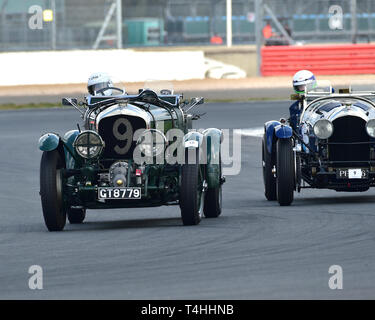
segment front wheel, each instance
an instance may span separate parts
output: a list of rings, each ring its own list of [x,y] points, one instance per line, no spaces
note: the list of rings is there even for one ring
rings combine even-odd
[[[208,188],[207,191],[205,198],[204,209],[204,214],[206,218],[216,218],[221,214],[222,210],[222,185],[223,181],[222,172],[221,153],[219,156],[218,173],[219,181],[219,185],[215,188]]]
[[[200,223],[202,217],[202,213],[204,204],[204,188],[205,183],[204,176],[199,163],[199,149],[194,150],[186,150],[186,163],[182,165],[181,176],[180,199],[179,203],[180,203],[181,214],[182,220],[184,225],[196,225]],[[188,156],[189,152],[195,152],[195,163],[188,163]]]
[[[275,176],[273,172],[274,162],[271,155],[266,148],[266,144],[265,135],[262,141],[262,164],[263,174],[264,188],[264,192],[265,196],[268,201],[272,201],[277,200],[276,189],[276,180]]]
[[[62,189],[63,188],[61,171],[64,167],[62,158],[57,150],[45,151],[42,156],[40,168],[40,192],[43,214],[46,227],[50,231],[61,231],[65,227],[66,221],[66,207],[64,209]]]
[[[294,157],[292,143],[292,139],[278,139],[276,147],[277,149],[276,174],[276,178],[277,200],[281,206],[286,206],[290,205],[293,201],[295,185],[295,178]]]

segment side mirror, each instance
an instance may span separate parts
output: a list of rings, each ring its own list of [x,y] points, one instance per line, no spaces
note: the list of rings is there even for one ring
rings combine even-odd
[[[73,106],[78,104],[78,100],[74,98],[63,98],[62,101],[62,105],[65,106]]]
[[[187,112],[196,106],[204,103],[204,98],[202,97],[195,97],[191,99],[190,102],[189,108],[183,111]]]
[[[194,97],[196,98],[192,98],[190,103],[195,105],[199,105],[204,103],[204,98],[202,97]]]

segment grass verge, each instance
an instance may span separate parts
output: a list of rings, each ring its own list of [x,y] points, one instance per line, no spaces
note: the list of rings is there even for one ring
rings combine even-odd
[[[15,104],[11,103],[7,104],[0,104],[0,110],[13,110],[24,109],[49,108],[62,107],[61,103],[37,103],[19,104]],[[226,103],[254,101],[276,101],[285,100],[285,97],[261,97],[259,98],[254,98],[240,99],[242,98],[234,99],[211,99],[209,98],[205,99],[205,102],[210,103]]]
[[[44,108],[50,108],[57,107],[61,107],[61,103],[39,103],[19,104],[15,104],[9,103],[11,104],[0,104],[0,110],[8,110],[25,109]]]
[[[281,101],[286,100],[285,97],[253,97],[255,98],[251,98],[241,99],[242,98],[234,99],[229,99],[231,98],[225,99],[215,99],[205,98],[205,102],[210,103],[224,103],[241,102],[245,102],[264,101]]]

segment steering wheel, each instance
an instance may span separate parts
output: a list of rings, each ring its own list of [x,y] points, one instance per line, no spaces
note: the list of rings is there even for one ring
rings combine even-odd
[[[103,93],[105,91],[110,89],[114,90],[119,91],[122,93],[120,94],[125,94],[125,91],[122,89],[115,87],[105,87],[107,88],[103,88],[96,91],[97,95],[99,93]]]

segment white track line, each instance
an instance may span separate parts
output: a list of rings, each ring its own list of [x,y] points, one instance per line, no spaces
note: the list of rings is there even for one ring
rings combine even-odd
[[[258,137],[262,137],[264,132],[264,128],[263,127],[260,127],[256,128],[247,128],[241,129],[241,134],[244,136]]]

